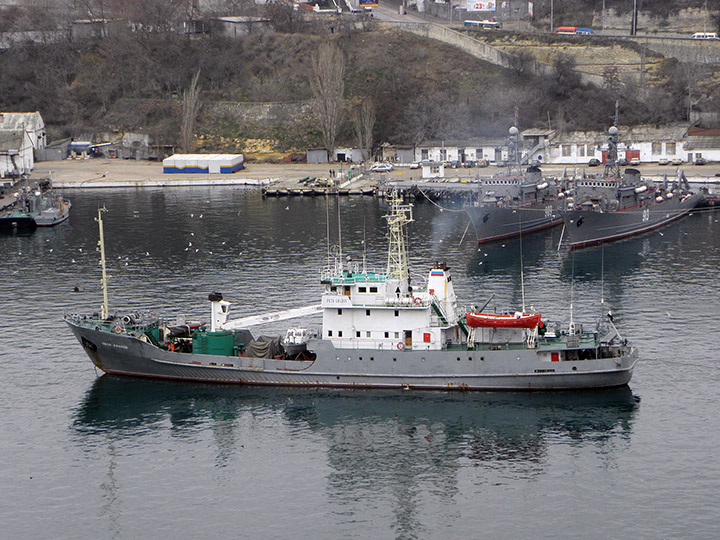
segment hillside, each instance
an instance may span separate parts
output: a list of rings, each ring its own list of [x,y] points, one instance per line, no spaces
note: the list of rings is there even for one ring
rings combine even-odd
[[[533,77],[519,62],[515,69],[504,69],[479,61],[450,47],[405,33],[382,31],[369,24],[363,29],[342,28],[331,34],[323,27],[311,33],[272,33],[229,39],[208,35],[180,35],[172,33],[118,35],[113,39],[75,43],[27,44],[1,52],[5,75],[0,82],[5,110],[39,110],[45,119],[50,140],[66,137],[104,137],[106,133],[136,131],[152,134],[153,144],[177,144],[180,122],[179,98],[199,68],[202,105],[199,119],[198,146],[205,149],[246,150],[246,139],[260,140],[283,151],[320,145],[319,131],[306,102],[313,97],[307,76],[311,66],[310,59],[320,42],[332,39],[340,46],[346,58],[345,95],[347,105],[358,99],[370,100],[376,110],[374,141],[409,145],[424,140],[462,139],[475,136],[504,134],[514,120],[517,107],[520,128],[548,126],[563,129],[604,129],[618,99],[624,124],[683,121],[688,109],[683,102],[686,89],[676,77],[666,77],[672,84],[660,84],[643,96],[621,80],[605,89],[582,85],[572,70],[576,62],[569,54],[552,58],[557,74],[546,78]],[[339,143],[354,143],[348,123],[342,130]],[[672,63],[658,62],[660,72],[674,69]],[[520,51],[528,45],[517,42]]]

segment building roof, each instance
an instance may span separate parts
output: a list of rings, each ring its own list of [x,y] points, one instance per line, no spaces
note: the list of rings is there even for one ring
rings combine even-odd
[[[0,153],[15,152],[19,152],[23,146],[23,139],[25,135],[25,130],[0,130]]]
[[[437,147],[466,148],[476,148],[492,146],[494,147],[506,145],[506,137],[483,137],[481,138],[477,138],[465,140],[431,140],[423,141],[415,147],[439,148]]]
[[[44,128],[44,123],[39,112],[35,111],[36,112],[0,112],[0,130],[14,130],[25,129],[29,131],[32,131]]]

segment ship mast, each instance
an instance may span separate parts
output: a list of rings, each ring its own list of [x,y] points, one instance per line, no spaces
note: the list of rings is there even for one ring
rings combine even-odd
[[[396,190],[393,190],[390,195],[390,213],[384,217],[388,220],[389,238],[387,270],[387,279],[395,279],[399,281],[406,280],[409,275],[408,269],[406,240],[404,232],[405,225],[413,221],[412,214],[412,204],[403,204],[402,198]]]
[[[616,101],[614,120],[614,124],[608,129],[608,149],[606,157],[606,163],[604,173],[604,177],[607,178],[613,177],[618,178],[620,177],[620,168],[617,162],[618,158],[618,153],[617,148],[619,140],[618,134],[619,134],[618,124],[619,114],[619,103]]]
[[[98,217],[96,218],[99,228],[99,240],[98,244],[101,257],[100,260],[100,264],[102,271],[102,276],[101,283],[103,294],[103,304],[101,307],[101,318],[106,319],[109,313],[108,301],[107,284],[106,261],[105,257],[104,238],[102,215],[102,213],[108,211],[103,207],[98,209]]]

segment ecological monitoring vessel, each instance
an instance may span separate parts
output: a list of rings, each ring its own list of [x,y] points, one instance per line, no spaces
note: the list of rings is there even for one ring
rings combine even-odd
[[[209,326],[171,325],[152,314],[108,315],[106,286],[103,278],[104,303],[100,314],[67,314],[64,319],[94,364],[105,372],[126,375],[223,383],[370,388],[489,390],[555,390],[622,386],[628,383],[638,356],[636,348],[620,336],[611,319],[587,332],[571,322],[568,331],[559,331],[557,325],[541,323],[539,314],[496,315],[499,324],[492,325],[492,315],[459,310],[448,267],[439,263],[430,268],[425,286],[412,286],[408,271],[405,226],[412,221],[412,207],[393,194],[388,215],[389,241],[387,268],[383,271],[369,271],[339,256],[322,271],[321,283],[324,287],[320,305],[228,321],[230,304],[218,293],[210,294],[211,316]],[[254,338],[247,327],[259,323],[285,319],[322,311],[322,328],[319,334],[306,328],[290,328],[284,338]],[[99,211],[101,258],[104,276],[104,248],[102,240],[102,215]]]

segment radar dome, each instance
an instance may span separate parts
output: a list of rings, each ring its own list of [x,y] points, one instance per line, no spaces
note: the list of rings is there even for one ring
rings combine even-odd
[[[514,126],[512,126],[509,130],[509,134],[515,136],[513,135],[517,135],[519,132],[518,128]]]
[[[618,128],[615,126],[611,126],[608,131],[610,135],[617,135],[619,132]]]

